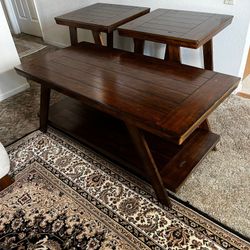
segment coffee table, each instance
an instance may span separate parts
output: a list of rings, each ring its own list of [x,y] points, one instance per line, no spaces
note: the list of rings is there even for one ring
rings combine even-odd
[[[95,43],[102,45],[104,44],[101,37],[101,32],[107,33],[107,46],[113,49],[113,31],[119,26],[127,22],[145,14],[151,10],[149,8],[132,6],[109,4],[101,3],[97,3],[74,11],[57,17],[55,19],[57,24],[69,26],[71,43],[73,45],[78,43],[77,32],[77,28],[81,28],[91,30],[94,38]]]
[[[75,99],[76,104],[72,104],[72,100],[56,104],[50,108],[50,124],[70,134],[112,159],[119,162],[133,172],[149,181],[154,188],[158,199],[163,203],[169,205],[169,200],[165,190],[165,186],[174,191],[178,188],[191,171],[218,142],[219,136],[204,129],[200,126],[211,112],[238,86],[239,78],[192,67],[172,63],[158,59],[87,43],[80,44],[41,56],[38,60],[24,63],[15,68],[18,73],[41,84],[40,129],[46,133],[48,122],[50,90],[53,89]]]
[[[145,40],[167,44],[165,56],[165,59],[181,63],[180,52],[180,47],[184,47],[196,49],[203,46],[204,64],[205,69],[213,70],[213,45],[212,38],[232,22],[234,16],[217,14],[197,12],[166,9],[158,9],[127,23],[119,27],[118,30],[120,35],[134,38],[135,44],[135,51],[138,53],[142,53]]]

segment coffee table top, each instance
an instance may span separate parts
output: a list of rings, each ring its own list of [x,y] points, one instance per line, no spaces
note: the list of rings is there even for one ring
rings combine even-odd
[[[174,64],[158,59],[114,49],[110,49],[86,43],[80,43],[78,46],[73,46],[43,55],[34,61],[23,63],[15,69],[18,73],[35,81],[45,84],[49,87],[75,98],[90,106],[112,115],[119,119],[131,122],[140,128],[144,129],[157,135],[163,136],[180,144],[186,139],[229,94],[236,88],[239,78],[179,64]]]
[[[132,6],[118,5],[112,4],[98,3],[74,11],[57,17],[55,19],[57,24],[59,24],[81,28],[99,31],[107,32],[111,32],[119,26],[127,22],[145,14],[151,10],[149,8]]]
[[[119,34],[122,35],[140,39],[176,45],[185,47],[198,48],[209,40],[232,22],[233,16],[198,12],[184,11],[165,9],[158,9],[123,25],[118,28]]]

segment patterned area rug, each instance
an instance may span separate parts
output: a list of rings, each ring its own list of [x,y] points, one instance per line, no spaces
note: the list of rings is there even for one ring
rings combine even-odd
[[[202,250],[231,249],[250,249],[250,244],[179,202],[173,197],[172,202],[174,208],[170,209],[159,204],[153,195],[152,189],[145,183],[122,170],[118,167],[89,150],[64,136],[60,133],[50,129],[47,135],[37,131],[24,138],[12,145],[8,149],[11,161],[11,173],[16,179],[15,183],[0,193],[0,249],[122,249],[198,249]]]
[[[19,57],[21,58],[29,55],[39,51],[47,47],[48,46],[44,45],[31,41],[23,39],[18,38],[14,38],[13,37],[14,41]]]

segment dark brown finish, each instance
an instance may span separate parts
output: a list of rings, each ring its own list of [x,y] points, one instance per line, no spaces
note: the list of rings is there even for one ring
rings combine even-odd
[[[182,65],[173,64],[154,58],[134,54],[118,50],[112,50],[95,46],[87,43],[83,43],[78,46],[66,48],[44,56],[35,62],[23,64],[16,68],[19,74],[23,74],[31,79],[41,81],[42,78],[48,88],[53,88],[68,95],[81,100],[87,104],[123,120],[126,119],[134,122],[138,127],[165,137],[180,144],[206,119],[207,115],[215,109],[237,86],[239,78]]]
[[[171,204],[166,191],[164,187],[164,185],[158,170],[157,165],[156,165],[150,149],[143,133],[143,132],[138,129],[134,126],[128,123],[126,123],[127,128],[130,135],[134,144],[136,150],[140,158],[148,176],[150,176],[152,185],[160,202],[168,206]]]
[[[168,187],[170,190],[174,190],[181,185],[188,175],[193,168],[199,164],[202,160],[209,152],[209,151],[215,147],[219,140],[219,136],[211,132],[201,129],[197,129],[185,144],[183,144],[175,155],[161,170],[161,175],[163,180],[167,183],[169,183]],[[174,184],[171,180],[175,180]]]
[[[232,22],[233,16],[206,13],[172,10],[158,9],[118,28],[119,34],[122,35],[133,37],[135,41],[139,39],[143,39],[157,42],[166,43],[166,50],[164,59],[177,63],[181,63],[180,52],[180,47],[198,48],[203,45],[204,69],[213,70],[213,44],[212,39],[216,34],[227,26]],[[210,132],[209,122],[206,120],[203,125],[207,124],[206,130]]]
[[[45,84],[41,84],[41,90],[40,107],[40,130],[43,132],[47,132],[48,120],[49,105],[50,101],[50,94],[51,90]]]
[[[207,42],[218,33],[232,22],[233,16],[207,13],[174,10],[162,9],[158,9],[123,25],[118,28],[119,34],[135,38],[179,46],[181,47],[198,48]]]
[[[207,119],[202,123],[201,124],[199,127],[205,130],[210,131],[211,131],[211,128],[209,123]]]
[[[77,28],[75,27],[69,27],[70,37],[71,45],[76,45],[78,43]]]
[[[120,35],[131,37],[135,39],[147,40],[167,44],[165,55],[165,59],[176,62],[181,62],[180,57],[180,47],[187,47],[196,49],[204,45],[204,60],[205,68],[211,70],[213,69],[212,40],[213,37],[232,22],[233,16],[198,12],[185,11],[162,9],[158,9],[154,11],[121,26],[118,29]]]
[[[88,29],[95,32],[94,34],[93,32],[94,38],[97,33],[104,32],[110,34],[120,25],[132,20],[145,14],[151,10],[149,8],[111,4],[99,3],[96,4],[92,5],[74,11],[55,18],[57,24],[65,25],[74,28],[74,29],[79,28]],[[113,42],[112,35],[107,37],[107,43],[110,48]],[[74,45],[77,40],[77,35],[75,32],[72,37],[73,37],[73,41],[72,45]]]
[[[14,183],[14,179],[8,175],[5,176],[0,179],[0,191],[4,190],[6,188],[13,183]]]
[[[206,43],[203,46],[203,52],[204,64],[204,68],[209,70],[213,70],[214,69],[213,64],[213,41],[212,39],[210,40]]]
[[[166,48],[166,52],[167,51],[165,55],[165,59],[166,59],[173,62],[180,63],[181,63],[180,51],[180,47],[178,46],[173,45],[169,44],[168,44]]]
[[[104,155],[114,162],[124,167],[131,172],[150,183],[150,179],[147,175],[135,150],[125,125],[123,122],[109,115],[91,108],[71,98],[67,97],[51,107],[49,115],[49,124],[54,127],[63,131],[100,153]],[[147,132],[143,131],[145,137],[165,187],[174,192],[176,192],[181,184],[193,169],[214,146],[218,140],[218,136],[210,132],[199,129],[180,146]],[[177,155],[181,156],[180,151],[183,152],[183,148],[188,149],[193,160],[188,162],[183,170],[183,164],[175,165],[172,169],[168,163]],[[199,136],[203,137],[197,140]],[[172,176],[169,179],[168,175]],[[168,169],[166,174],[166,168]]]
[[[164,138],[167,144],[173,141],[176,147],[167,164],[171,164],[171,169],[178,168],[179,160],[181,166],[186,157],[188,173],[196,165],[215,143],[218,138],[208,131],[198,129],[200,125],[207,117],[237,86],[239,78],[178,64],[174,64],[162,60],[104,47],[86,43],[83,43],[48,54],[33,62],[20,65],[16,69],[19,74],[41,83],[43,87],[41,117],[41,128],[47,127],[47,111],[49,103],[49,95],[46,89],[54,89],[78,100],[84,104],[116,118],[130,125],[130,133],[132,128],[134,140],[137,150],[140,146],[140,155],[146,157],[147,161],[144,165],[145,170],[150,164],[153,172],[155,166],[150,159],[152,159],[150,151],[153,147],[147,139],[148,147],[144,142],[144,137],[140,136],[138,130]],[[156,181],[159,176],[147,176],[155,188],[158,197],[164,198],[160,180]],[[193,133],[198,133],[202,147],[197,145],[197,139],[193,139]],[[190,150],[188,155],[196,155],[195,159],[187,156],[186,151]],[[96,127],[101,125],[99,118]],[[171,151],[171,146],[164,147]],[[203,140],[201,132],[206,135]],[[161,178],[163,170],[159,169]],[[187,172],[180,177],[183,179]],[[183,146],[188,143],[187,149]]]
[[[138,39],[134,39],[134,52],[139,54],[143,54],[144,50],[144,40]]]
[[[107,33],[107,47],[111,49],[113,48],[113,32],[109,32],[111,33]]]

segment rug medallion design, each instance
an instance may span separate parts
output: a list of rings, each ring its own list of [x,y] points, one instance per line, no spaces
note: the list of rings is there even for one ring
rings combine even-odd
[[[250,245],[245,241],[182,204],[173,198],[172,201],[173,205],[172,209],[162,206],[155,198],[150,186],[101,157],[51,128],[48,133],[44,134],[38,130],[12,145],[8,149],[10,156],[12,168],[11,173],[16,179],[15,183],[0,193],[0,249],[135,249],[198,249],[202,250],[231,249],[250,249]]]

